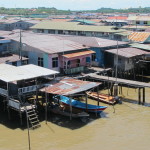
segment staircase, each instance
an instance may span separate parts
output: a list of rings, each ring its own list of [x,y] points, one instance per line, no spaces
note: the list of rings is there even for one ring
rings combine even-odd
[[[26,109],[26,114],[32,129],[33,129],[37,128],[41,126],[39,122],[37,113],[35,112],[35,108],[33,106],[29,109]]]

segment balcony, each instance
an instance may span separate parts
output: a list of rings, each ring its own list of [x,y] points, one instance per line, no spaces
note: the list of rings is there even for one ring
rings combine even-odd
[[[73,68],[68,69],[64,69],[65,74],[72,74],[77,73],[84,72],[85,68],[85,66],[82,66]]]

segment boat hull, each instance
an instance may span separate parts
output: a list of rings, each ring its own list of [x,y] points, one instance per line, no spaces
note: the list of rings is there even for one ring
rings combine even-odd
[[[95,92],[87,92],[87,95],[91,98],[98,101],[108,104],[113,105],[117,103],[117,102],[113,96],[111,96],[104,94],[100,94],[102,93],[98,94]]]
[[[79,109],[87,112],[100,113],[106,109],[108,107],[106,106],[98,106],[90,104],[85,105],[87,104],[73,99],[70,99],[70,98],[63,96],[58,96],[60,97],[60,101],[63,105],[70,106],[73,108]]]
[[[63,106],[64,107],[60,106],[52,106],[54,107],[50,107],[49,110],[50,111],[56,114],[62,115],[67,117],[78,118],[82,118],[89,117],[89,114],[85,112],[81,111],[76,112],[76,111],[73,110],[71,113],[70,110],[67,109]]]

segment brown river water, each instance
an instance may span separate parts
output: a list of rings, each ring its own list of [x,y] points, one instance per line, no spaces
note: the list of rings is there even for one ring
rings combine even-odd
[[[150,89],[146,88],[146,101],[149,105],[145,106],[139,105],[137,104],[138,94],[138,90],[133,89],[129,88],[123,88],[123,95],[124,99],[132,99],[135,101],[129,102],[123,101],[123,104],[117,104],[113,109],[113,106],[109,106],[102,114],[102,118],[96,118],[94,114],[86,123],[78,119],[71,120],[70,122],[69,118],[64,118],[60,116],[49,115],[49,120],[46,125],[44,119],[41,123],[41,127],[34,130],[30,130],[31,150],[94,150],[92,149],[99,150],[150,150]],[[7,121],[9,116],[5,115],[0,123],[0,150],[28,150],[28,132],[27,128],[21,129],[19,123],[19,116],[16,116],[18,120]],[[107,90],[102,91],[107,93]],[[95,104],[95,101],[91,102]],[[106,105],[105,103],[101,105]]]

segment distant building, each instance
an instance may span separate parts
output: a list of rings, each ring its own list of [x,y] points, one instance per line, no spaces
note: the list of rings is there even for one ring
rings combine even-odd
[[[104,26],[86,25],[79,25],[79,23],[77,22],[60,22],[48,21],[46,22],[42,22],[30,28],[35,32],[38,33],[60,34],[71,35],[84,36],[97,37],[101,37],[109,39],[114,39],[114,34],[117,33],[125,31],[120,29],[116,30],[115,31],[114,26]]]
[[[130,25],[143,26],[150,26],[150,16],[129,16],[127,20],[128,20],[128,24]]]
[[[8,19],[4,19],[0,20],[0,30],[11,31],[11,30],[20,29],[25,30],[29,29],[29,28],[37,23],[37,21],[31,21],[33,20],[28,21],[30,20],[26,21],[28,20],[24,21],[22,20]]]

